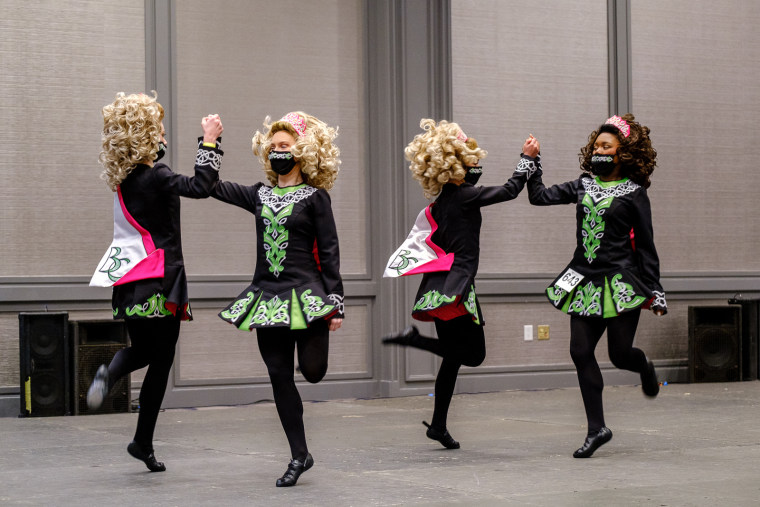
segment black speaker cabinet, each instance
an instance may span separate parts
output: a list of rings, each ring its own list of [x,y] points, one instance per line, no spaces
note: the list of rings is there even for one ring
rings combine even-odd
[[[70,387],[69,382],[68,313],[64,312],[19,313],[20,388],[20,416],[63,416],[71,413],[69,398]]]
[[[742,309],[742,380],[757,380],[760,376],[759,364],[760,362],[760,338],[759,334],[760,326],[760,299],[746,298],[742,296],[738,296],[727,301],[730,304],[740,305]]]
[[[103,364],[108,365],[118,351],[126,347],[128,342],[128,337],[125,322],[116,320],[78,320],[70,322],[70,334],[72,338],[72,348],[73,352],[72,365],[73,376],[72,381],[73,388],[71,404],[75,415],[95,414],[128,412],[130,408],[130,376],[126,375],[115,384],[99,409],[90,411],[86,402],[86,394],[99,366]]]
[[[689,374],[690,382],[716,382],[739,381],[742,377],[742,336],[741,307],[737,305],[725,306],[688,306],[689,332]]]

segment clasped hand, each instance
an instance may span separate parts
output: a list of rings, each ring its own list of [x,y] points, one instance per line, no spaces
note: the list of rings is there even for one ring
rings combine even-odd
[[[219,114],[212,114],[202,118],[201,125],[204,133],[203,138],[203,143],[215,143],[216,141],[221,135],[224,129],[223,128]]]
[[[530,134],[523,145],[522,152],[525,155],[534,158],[539,154],[540,150],[540,144],[538,140],[531,134]]]

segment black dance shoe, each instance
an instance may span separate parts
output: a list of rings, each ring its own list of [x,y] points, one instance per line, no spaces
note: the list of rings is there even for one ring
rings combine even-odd
[[[642,383],[642,390],[646,396],[654,398],[659,394],[659,384],[654,366],[651,360],[647,360],[647,365],[645,371],[640,374]]]
[[[108,369],[105,364],[101,364],[98,369],[94,378],[87,392],[87,397],[86,399],[88,408],[94,410],[99,409],[108,393],[108,386],[109,380]]]
[[[606,427],[602,427],[596,434],[587,436],[582,447],[576,450],[573,454],[573,458],[590,458],[597,449],[612,439],[612,433],[610,429]]]
[[[296,485],[298,479],[302,473],[308,470],[313,466],[314,462],[312,455],[308,452],[306,458],[302,461],[295,459],[291,460],[286,471],[281,478],[277,479],[276,484],[277,487],[288,487]]]
[[[414,325],[410,325],[399,333],[388,335],[382,338],[382,343],[386,345],[391,344],[396,344],[404,346],[412,345],[416,339],[420,336],[418,330]]]
[[[428,428],[426,434],[427,437],[433,440],[440,442],[445,448],[450,449],[459,449],[460,445],[458,441],[454,440],[450,434],[444,427],[443,431],[432,426],[425,421],[421,422]]]
[[[129,454],[135,458],[144,462],[148,469],[152,472],[161,472],[166,470],[164,463],[157,461],[153,451],[149,453],[145,452],[141,446],[136,441],[131,441],[127,448]]]

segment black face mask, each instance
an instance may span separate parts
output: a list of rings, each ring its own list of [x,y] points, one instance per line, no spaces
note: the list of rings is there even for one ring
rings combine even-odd
[[[470,167],[464,167],[468,170],[464,178],[465,182],[473,185],[477,184],[477,183],[480,178],[482,174],[482,166],[474,166]]]
[[[291,152],[287,151],[271,151],[268,156],[272,170],[279,175],[286,175],[294,168],[296,161]]]
[[[591,159],[591,172],[596,175],[604,177],[612,173],[615,167],[614,156],[610,155],[593,155]]]
[[[158,150],[155,157],[154,162],[156,162],[163,158],[166,153],[167,146],[163,142],[159,142]]]

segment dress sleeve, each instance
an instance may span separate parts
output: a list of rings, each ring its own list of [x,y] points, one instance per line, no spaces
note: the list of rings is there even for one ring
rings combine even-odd
[[[223,151],[217,147],[208,147],[199,142],[194,169],[195,173],[192,177],[176,173],[164,164],[159,163],[154,166],[153,175],[156,186],[159,190],[191,198],[207,198],[218,180],[218,173],[223,155]]]
[[[529,200],[531,204],[539,206],[544,206],[576,203],[578,198],[578,190],[580,183],[579,179],[551,186],[547,188],[543,183],[542,178],[542,170],[539,157],[537,162],[538,169],[528,182],[528,190]]]
[[[660,283],[660,275],[659,258],[654,243],[652,222],[651,207],[646,190],[642,186],[633,200],[634,208],[633,238],[639,263],[639,268],[644,282],[652,291],[656,298],[651,304],[651,310],[663,310],[663,313],[667,313],[667,304],[664,291]]]
[[[513,174],[505,184],[500,186],[470,186],[462,187],[463,198],[462,203],[466,206],[471,206],[482,207],[511,200],[517,197],[524,187],[527,180],[529,179],[539,170],[538,159],[534,159],[523,154]]]
[[[340,269],[340,257],[338,236],[331,205],[331,200],[327,191],[320,189],[315,194],[313,205],[316,231],[316,243],[322,278],[331,303],[337,307],[338,311],[335,317],[344,318],[344,294]]]
[[[242,185],[237,183],[224,181],[219,181],[212,190],[211,196],[220,201],[240,207],[254,214],[256,213],[256,203],[255,196],[262,184],[263,183],[257,183],[252,186]]]

